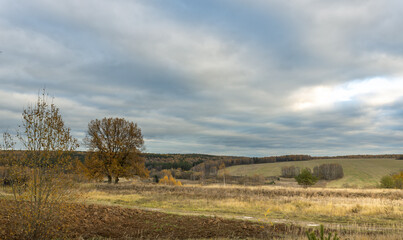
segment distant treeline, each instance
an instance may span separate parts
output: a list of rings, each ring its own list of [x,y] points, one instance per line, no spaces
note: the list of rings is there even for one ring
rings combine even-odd
[[[183,160],[178,160],[180,161],[170,162],[164,162],[150,161],[146,161],[145,165],[147,169],[154,169],[158,170],[169,169],[177,169],[179,168],[185,171],[188,171],[192,169],[192,167],[193,167],[203,162],[203,160],[199,160],[195,162],[190,162]]]
[[[145,165],[149,170],[154,169],[158,170],[169,169],[181,169],[184,171],[194,170],[193,171],[203,172],[208,176],[210,172],[213,174],[218,171],[219,166],[223,164],[227,167],[237,165],[283,162],[302,161],[317,159],[364,158],[393,158],[403,160],[403,155],[397,154],[371,155],[356,155],[334,156],[330,156],[313,157],[309,155],[289,155],[265,157],[250,157],[228,156],[220,156],[204,154],[169,154],[147,153],[142,154],[145,159]],[[78,159],[82,162],[84,162],[87,152],[83,151],[77,151],[72,153],[72,157]],[[1,161],[0,165],[3,165]],[[2,154],[1,150],[0,154]]]
[[[315,166],[313,169],[313,175],[319,179],[329,180],[333,180],[338,179],[343,177],[344,175],[343,169],[341,165],[337,163],[331,163],[329,164],[322,164],[319,166]],[[281,168],[281,172],[282,172],[281,176],[287,178],[293,178],[299,175],[301,171],[302,170],[298,167],[292,165],[290,166],[284,166]],[[307,168],[311,173],[311,169]]]
[[[185,171],[191,170],[195,166],[207,161],[218,162],[224,159],[228,159],[237,158],[239,157],[223,156],[219,156],[203,154],[163,154],[147,153],[142,154],[146,160],[146,166],[149,170],[153,169],[157,170],[170,169],[177,169],[179,168]]]
[[[203,172],[206,177],[213,176],[217,175],[219,168],[224,165],[226,167],[237,165],[246,165],[251,164],[268,163],[283,162],[304,161],[313,159],[308,155],[284,155],[286,156],[281,156],[263,157],[259,158],[255,157],[251,158],[247,157],[242,157],[222,159],[218,161],[214,161],[208,160],[194,167],[193,166],[193,170],[199,172]]]
[[[328,156],[312,157],[312,159],[351,159],[349,158],[353,159],[372,158],[394,158],[399,160],[403,160],[403,155],[399,154],[381,154],[379,155],[352,155],[334,156]]]

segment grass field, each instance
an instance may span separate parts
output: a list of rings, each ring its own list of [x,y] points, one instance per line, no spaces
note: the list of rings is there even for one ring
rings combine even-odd
[[[66,219],[74,224],[69,231],[80,236],[128,239],[124,234],[139,238],[148,238],[163,237],[176,239],[189,238],[215,238],[230,239],[234,238],[293,239],[305,239],[303,235],[306,230],[316,228],[320,224],[324,224],[327,230],[338,233],[345,239],[401,239],[403,232],[403,191],[391,189],[356,189],[292,188],[273,186],[268,186],[200,185],[170,186],[134,181],[123,181],[119,184],[93,183],[80,183],[79,194],[74,203],[84,207],[84,210],[76,211]],[[0,198],[11,199],[10,189],[4,187],[0,192]],[[193,233],[182,237],[180,233],[184,228],[192,229]],[[0,223],[9,221],[2,216],[0,205]],[[231,235],[227,230],[229,225],[234,225]],[[187,226],[189,222],[203,227]],[[271,234],[275,234],[279,238],[273,238]],[[0,239],[2,229],[0,225]]]
[[[342,165],[344,172],[344,178],[328,182],[327,187],[357,187],[361,188],[372,187],[376,187],[382,176],[388,175],[401,169],[403,169],[403,160],[387,159],[372,159],[325,159],[305,161],[295,162],[266,163],[264,164],[239,165],[226,168],[228,174],[236,176],[252,176],[256,174],[268,177],[269,176],[281,176],[281,167],[294,165],[294,166],[302,168],[308,167],[312,169],[316,166],[326,163],[338,163]]]
[[[310,189],[269,186],[250,187],[246,186],[229,186],[211,185],[207,186],[189,185],[180,187],[145,184],[138,184],[125,183],[118,186],[114,185],[99,184],[94,187],[89,187],[84,199],[88,203],[93,203],[105,205],[114,205],[139,208],[162,212],[186,215],[194,215],[215,216],[240,219],[272,224],[287,224],[306,228],[312,225],[325,224],[326,228],[335,231],[354,235],[360,232],[377,231],[384,235],[388,235],[392,239],[398,239],[396,235],[402,234],[403,226],[401,220],[403,216],[403,191],[399,190],[371,189],[330,189],[314,188]],[[379,235],[372,235],[372,237],[363,239],[379,239]],[[358,239],[354,237],[350,239]]]
[[[399,190],[374,190],[316,189],[288,188],[269,186],[256,187],[238,186],[229,186],[225,187],[217,185],[203,186],[188,186],[178,187],[155,185],[132,184],[128,183],[119,186],[107,185],[98,185],[85,194],[84,201],[91,203],[95,203],[130,206],[135,206],[150,209],[157,209],[175,213],[195,213],[233,217],[238,216],[248,216],[258,219],[265,219],[264,214],[270,209],[270,219],[285,219],[303,221],[320,221],[326,223],[346,223],[387,225],[400,224],[403,216],[403,192]]]

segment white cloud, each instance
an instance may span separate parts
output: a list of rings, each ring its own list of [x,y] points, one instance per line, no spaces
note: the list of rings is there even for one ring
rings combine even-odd
[[[337,104],[344,102],[351,102],[355,104],[360,104],[372,106],[379,106],[392,103],[403,97],[403,78],[386,78],[377,77],[363,80],[355,80],[340,85],[326,86],[323,85],[303,88],[296,91],[290,98],[290,102],[292,103],[291,108],[298,111],[305,110],[318,110],[331,108],[337,106]]]

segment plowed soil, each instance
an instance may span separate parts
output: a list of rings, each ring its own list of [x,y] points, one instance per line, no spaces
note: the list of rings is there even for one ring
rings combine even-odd
[[[71,208],[75,210],[62,218],[64,229],[59,231],[57,238],[64,238],[75,239],[82,238],[87,239],[97,237],[116,239],[183,239],[206,238],[228,238],[232,239],[241,238],[262,238],[269,239],[280,236],[284,233],[290,230],[290,226],[265,224],[247,221],[227,219],[216,217],[192,216],[186,216],[134,209],[117,207],[93,205],[76,205]],[[4,208],[0,210],[0,239],[6,239],[17,238],[11,236],[7,228],[10,227],[10,220],[5,217],[6,212]],[[294,228],[293,233],[302,231],[302,229]]]

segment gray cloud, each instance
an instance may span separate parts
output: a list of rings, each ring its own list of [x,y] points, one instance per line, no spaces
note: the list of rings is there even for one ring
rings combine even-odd
[[[2,117],[0,129],[5,130],[16,127],[23,107],[35,100],[39,89],[46,87],[61,110],[67,125],[71,126],[77,137],[82,138],[91,119],[113,116],[124,117],[139,124],[145,135],[148,152],[189,152],[257,156],[302,153],[320,155],[367,153],[396,153],[402,150],[399,141],[403,136],[401,100],[403,96],[402,51],[403,32],[397,31],[402,24],[400,1],[340,1],[331,3],[320,1],[200,1],[194,2],[175,0],[168,4],[164,1],[60,1],[39,0],[22,2],[2,1],[0,5],[0,111]],[[380,76],[383,80],[368,80]]]

